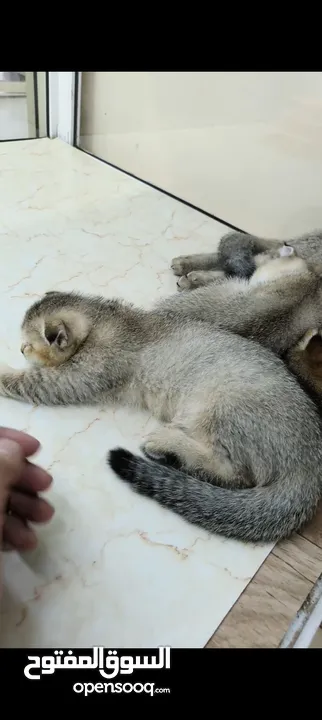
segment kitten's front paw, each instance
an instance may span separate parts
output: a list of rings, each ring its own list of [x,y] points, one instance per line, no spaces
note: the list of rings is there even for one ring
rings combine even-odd
[[[193,269],[194,265],[194,256],[178,256],[172,260],[171,264],[171,268],[176,276],[181,276],[185,275]]]
[[[187,273],[187,275],[186,275],[181,276],[177,282],[177,286],[179,291],[193,289],[198,287],[200,283],[199,278],[199,273],[196,271]]]
[[[6,364],[2,363],[0,363],[0,396],[2,397],[6,397],[8,396],[7,389],[7,384],[17,371],[16,371],[11,367]]]

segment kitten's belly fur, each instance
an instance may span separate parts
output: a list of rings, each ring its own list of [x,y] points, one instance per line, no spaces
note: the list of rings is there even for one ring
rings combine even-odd
[[[261,347],[228,333],[217,332],[207,325],[191,323],[185,327],[178,328],[162,340],[150,345],[141,352],[138,370],[127,388],[123,399],[130,404],[145,408],[162,422],[169,422],[182,413],[197,416],[203,407],[205,412],[211,405],[220,406],[225,405],[227,414],[242,405],[246,397],[266,391],[267,383],[275,384],[276,380],[275,371],[279,369],[286,374],[285,369],[277,358],[270,356]]]

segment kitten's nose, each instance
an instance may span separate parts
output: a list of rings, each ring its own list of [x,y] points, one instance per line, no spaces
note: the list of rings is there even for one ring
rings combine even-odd
[[[27,343],[22,343],[21,348],[21,353],[24,354],[25,349],[27,345]]]

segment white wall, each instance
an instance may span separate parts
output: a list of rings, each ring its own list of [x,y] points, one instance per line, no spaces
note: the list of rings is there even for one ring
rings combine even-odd
[[[292,233],[299,233],[322,225],[322,73],[214,73],[97,72],[82,74],[81,147],[138,176],[249,232],[284,237]]]

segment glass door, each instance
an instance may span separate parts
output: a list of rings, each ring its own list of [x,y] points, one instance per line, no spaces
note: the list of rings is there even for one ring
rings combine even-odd
[[[0,141],[40,138],[47,136],[46,107],[46,72],[18,72],[0,71]]]

